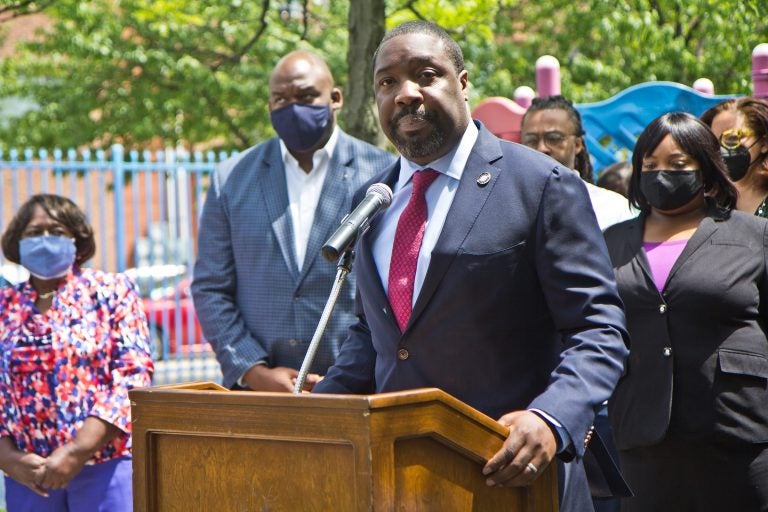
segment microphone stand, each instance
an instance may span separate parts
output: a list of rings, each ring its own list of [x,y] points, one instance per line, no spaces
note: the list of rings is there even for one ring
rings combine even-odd
[[[354,252],[351,246],[344,252],[337,262],[337,273],[333,287],[309,346],[294,386],[293,394],[301,394],[306,378],[320,343],[321,339],[336,303],[343,284],[347,276],[351,271],[354,258]]]

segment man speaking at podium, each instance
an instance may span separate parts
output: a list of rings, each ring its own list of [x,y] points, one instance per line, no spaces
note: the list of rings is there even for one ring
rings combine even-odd
[[[374,87],[382,129],[403,156],[373,180],[387,184],[395,191],[391,207],[372,219],[370,228],[356,245],[357,323],[352,326],[335,364],[314,392],[366,394],[436,386],[510,427],[510,434],[503,447],[483,468],[488,485],[528,486],[556,455],[563,461],[561,510],[582,512],[592,507],[581,460],[594,412],[610,395],[623,369],[628,343],[623,312],[606,249],[586,191],[578,176],[541,153],[497,139],[480,124],[471,121],[468,105],[468,75],[459,46],[441,27],[421,21],[402,24],[386,34],[373,58]]]

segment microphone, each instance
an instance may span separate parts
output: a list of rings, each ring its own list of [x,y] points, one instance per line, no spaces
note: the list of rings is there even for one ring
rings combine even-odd
[[[367,189],[365,197],[353,211],[342,219],[341,224],[326,242],[321,251],[324,257],[330,261],[336,261],[356,240],[358,235],[364,232],[369,227],[369,219],[382,209],[386,209],[392,202],[393,194],[388,185],[381,183],[375,183]]]

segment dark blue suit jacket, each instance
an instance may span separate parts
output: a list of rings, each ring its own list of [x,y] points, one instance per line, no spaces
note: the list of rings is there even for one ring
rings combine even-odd
[[[352,327],[334,366],[315,390],[328,393],[372,393],[436,386],[494,418],[515,410],[537,408],[553,416],[571,436],[576,457],[584,455],[584,438],[592,423],[596,409],[609,397],[621,373],[628,352],[624,316],[608,254],[585,188],[577,175],[541,153],[499,139],[481,127],[430,262],[424,283],[405,333],[399,330],[373,260],[371,243],[377,232],[377,217],[356,247],[357,301],[358,322]],[[373,179],[391,184],[397,182],[399,167],[397,163]],[[491,177],[487,183],[477,178],[486,173]]]

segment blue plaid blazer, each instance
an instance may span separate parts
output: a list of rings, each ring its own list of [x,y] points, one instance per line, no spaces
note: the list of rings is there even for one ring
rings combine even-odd
[[[359,187],[394,161],[395,157],[341,131],[322,190],[302,269],[297,268],[284,165],[278,138],[273,138],[220,164],[215,171],[201,218],[192,288],[194,303],[204,334],[214,349],[223,373],[223,384],[231,388],[249,367],[263,359],[270,366],[300,367],[334,282],[336,265],[323,259],[320,253],[321,246],[339,225],[343,216],[353,208],[352,197]],[[354,275],[350,275],[339,298],[310,371],[323,374],[334,361],[346,336],[347,327],[356,321],[353,311],[355,283]]]

